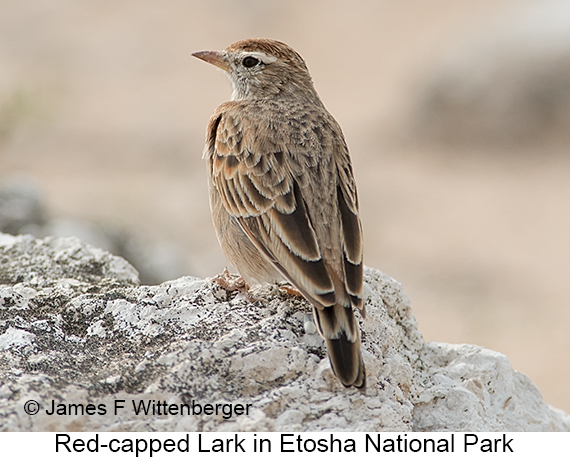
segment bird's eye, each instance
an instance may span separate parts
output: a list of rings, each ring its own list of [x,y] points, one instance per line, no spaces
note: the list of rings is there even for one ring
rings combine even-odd
[[[256,58],[251,56],[248,56],[244,58],[242,63],[246,68],[250,68],[255,66],[260,63],[259,59]]]

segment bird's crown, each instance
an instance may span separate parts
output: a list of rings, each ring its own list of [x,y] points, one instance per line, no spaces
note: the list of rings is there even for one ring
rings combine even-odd
[[[226,48],[226,52],[231,53],[259,53],[264,54],[269,57],[273,57],[280,60],[303,68],[307,70],[306,65],[302,57],[292,48],[288,45],[280,41],[264,38],[256,38],[254,39],[247,39],[236,42]]]

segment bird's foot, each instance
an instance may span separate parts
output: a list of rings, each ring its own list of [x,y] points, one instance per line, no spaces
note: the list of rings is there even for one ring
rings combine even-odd
[[[301,297],[303,297],[302,293],[295,287],[289,284],[284,284],[286,285],[281,285],[279,286],[279,290],[280,290],[286,293],[286,294]]]
[[[249,288],[242,276],[236,277],[232,277],[227,268],[224,268],[223,272],[210,280],[217,284],[228,292],[240,291],[245,293],[247,295],[249,292]]]

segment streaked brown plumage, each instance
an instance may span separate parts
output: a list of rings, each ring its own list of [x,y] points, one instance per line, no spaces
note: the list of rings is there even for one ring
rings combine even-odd
[[[366,378],[361,355],[360,330],[351,306],[358,307],[364,315],[362,296],[363,273],[361,224],[359,219],[357,193],[347,146],[340,127],[322,104],[302,57],[286,44],[270,39],[247,39],[233,44],[223,51],[203,51],[192,54],[226,71],[233,85],[233,99],[218,107],[209,121],[204,155],[208,162],[210,197],[213,221],[222,250],[248,283],[274,282],[285,276],[313,305],[316,324],[327,345],[333,371],[345,386],[364,387]]]

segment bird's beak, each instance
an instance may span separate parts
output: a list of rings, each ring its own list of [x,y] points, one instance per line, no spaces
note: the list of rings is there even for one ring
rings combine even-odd
[[[225,71],[229,71],[229,65],[225,57],[221,52],[217,51],[200,51],[192,54],[193,56],[212,64]]]

